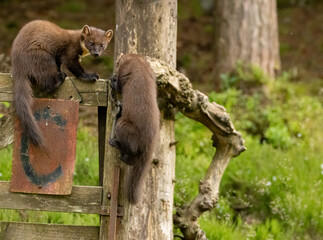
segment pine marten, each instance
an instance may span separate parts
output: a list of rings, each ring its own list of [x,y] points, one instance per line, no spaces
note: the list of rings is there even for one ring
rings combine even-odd
[[[66,30],[48,21],[36,20],[27,24],[20,30],[13,43],[11,55],[12,63],[12,74],[14,82],[14,103],[16,115],[20,121],[22,127],[28,138],[35,146],[44,145],[44,140],[35,120],[31,109],[33,102],[33,92],[32,87],[36,87],[42,91],[52,92],[56,89],[65,81],[66,74],[60,70],[63,63],[70,72],[83,81],[96,81],[100,76],[96,73],[86,73],[80,64],[80,57],[90,54],[95,57],[99,56],[103,53],[111,39],[113,34],[112,30],[105,31],[86,25],[80,30]]]
[[[111,86],[114,91],[122,95],[122,109],[120,118],[117,119],[115,130],[115,138],[110,140],[110,145],[118,148],[121,153],[121,160],[127,164],[132,166],[129,174],[126,178],[126,188],[128,200],[133,204],[137,203],[140,199],[144,181],[151,167],[153,154],[157,146],[159,138],[159,128],[160,114],[157,101],[157,91],[155,74],[146,60],[142,56],[134,54],[123,55],[118,61],[116,74],[111,78]]]

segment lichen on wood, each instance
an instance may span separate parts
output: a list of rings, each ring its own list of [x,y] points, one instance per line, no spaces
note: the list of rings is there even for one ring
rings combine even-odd
[[[177,209],[174,219],[174,225],[180,229],[185,239],[189,240],[198,239],[207,239],[204,231],[199,226],[198,219],[203,212],[213,209],[218,200],[219,187],[222,176],[230,159],[237,156],[241,153],[246,150],[243,140],[240,133],[236,131],[230,118],[224,107],[214,102],[210,102],[207,96],[200,92],[193,89],[189,79],[184,75],[173,69],[166,64],[156,59],[147,57],[147,59],[156,73],[159,96],[165,98],[169,104],[181,111],[184,115],[205,125],[213,134],[212,138],[214,147],[216,148],[215,154],[207,171],[205,179],[200,181],[199,191],[199,195],[190,203]]]

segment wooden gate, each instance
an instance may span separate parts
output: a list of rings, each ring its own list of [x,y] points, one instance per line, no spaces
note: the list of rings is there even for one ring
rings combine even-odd
[[[9,192],[10,182],[0,181],[0,209],[47,211],[90,214],[97,214],[101,216],[101,227],[48,224],[42,224],[15,222],[0,222],[0,239],[10,240],[17,239],[22,239],[26,240],[31,239],[82,239],[86,240],[103,239],[115,239],[115,235],[118,218],[123,215],[123,209],[117,206],[117,201],[119,182],[120,168],[116,166],[111,169],[106,169],[108,160],[105,153],[106,145],[106,127],[108,88],[108,81],[103,80],[99,80],[95,83],[85,83],[72,78],[67,78],[61,88],[50,98],[67,99],[79,101],[81,105],[97,107],[98,111],[99,146],[100,178],[100,186],[73,186],[71,195],[63,196],[15,193]],[[9,74],[0,73],[0,102],[8,102],[12,101],[12,80]],[[113,176],[104,176],[108,173]],[[103,179],[110,179],[110,183],[105,180]]]

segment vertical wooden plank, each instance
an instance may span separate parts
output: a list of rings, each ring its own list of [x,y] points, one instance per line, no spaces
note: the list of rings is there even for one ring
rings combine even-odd
[[[112,190],[113,182],[113,171],[115,166],[118,166],[117,162],[119,158],[119,153],[117,149],[110,146],[109,143],[109,139],[111,135],[112,125],[115,117],[117,113],[117,108],[113,103],[111,97],[111,88],[108,83],[108,99],[106,119],[105,143],[105,150],[103,166],[103,181],[102,188],[103,186],[102,197],[102,206],[110,206],[110,198]],[[109,224],[109,216],[101,216],[100,235],[100,240],[108,240]],[[117,218],[117,224],[120,222]],[[120,190],[122,192],[122,186]]]
[[[117,217],[118,203],[118,197],[119,183],[120,171],[120,167],[117,167],[117,165],[114,169],[113,179],[113,183],[111,195],[111,199],[110,216],[109,230],[108,237],[109,240],[115,240],[116,238]]]
[[[0,222],[0,239],[3,240],[51,240],[55,239],[64,240],[97,240],[99,236],[99,228],[95,226],[76,226],[66,225],[44,224],[26,223],[4,222]]]
[[[106,127],[106,123],[107,107],[98,106],[98,137],[99,157],[99,183],[101,187],[103,184],[103,172],[104,165],[105,145],[105,139]]]

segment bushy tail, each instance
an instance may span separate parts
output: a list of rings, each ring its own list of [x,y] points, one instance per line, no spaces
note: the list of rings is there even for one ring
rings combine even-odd
[[[126,178],[126,192],[128,199],[130,203],[135,204],[140,200],[142,195],[143,185],[148,174],[152,163],[152,152],[150,149],[146,149],[148,150],[146,151],[135,160],[135,164],[131,166],[130,170]]]
[[[44,146],[44,140],[39,128],[33,115],[31,108],[33,103],[32,94],[33,94],[31,86],[29,80],[23,76],[15,75],[14,73],[14,102],[16,115],[20,121],[22,128],[30,141],[36,146]]]

